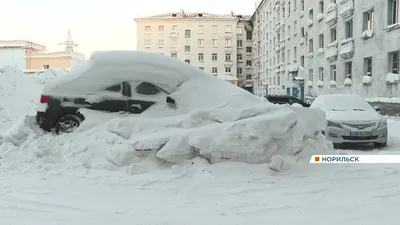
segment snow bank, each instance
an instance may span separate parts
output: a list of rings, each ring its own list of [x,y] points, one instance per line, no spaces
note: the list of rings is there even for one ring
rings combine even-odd
[[[8,113],[13,114],[18,111],[18,116],[14,116],[13,125],[0,134],[0,169],[9,169],[22,168],[26,170],[34,170],[81,169],[85,171],[94,169],[125,170],[130,174],[143,173],[149,170],[140,164],[149,159],[156,159],[169,165],[183,164],[196,158],[202,158],[212,163],[231,161],[250,163],[271,163],[270,167],[276,170],[287,168],[294,162],[308,163],[310,155],[332,150],[331,144],[319,132],[325,128],[325,114],[321,110],[300,107],[275,105],[225,81],[209,75],[194,67],[177,68],[178,62],[168,57],[167,63],[159,60],[157,66],[166,73],[152,72],[156,75],[167,75],[161,80],[171,82],[168,76],[177,73],[173,78],[180,83],[171,95],[177,101],[177,108],[169,108],[165,102],[157,103],[142,115],[111,113],[87,110],[80,110],[86,119],[76,132],[58,136],[44,132],[34,124],[34,106],[37,102],[44,82],[36,76],[13,75],[1,74],[1,78],[6,78],[9,84],[3,93],[16,108],[7,108]],[[128,59],[108,58],[98,54],[91,57],[96,63],[105,64],[111,60],[124,65],[132,63],[132,55],[127,55]],[[46,84],[55,85],[62,80],[67,82],[78,77],[73,74],[62,76],[54,76],[50,71],[41,78],[49,76]],[[146,69],[142,65],[138,65],[139,70]],[[85,65],[77,70],[85,69]],[[10,118],[9,114],[2,118]]]

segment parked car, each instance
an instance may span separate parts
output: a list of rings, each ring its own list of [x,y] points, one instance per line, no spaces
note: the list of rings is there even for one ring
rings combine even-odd
[[[373,108],[362,96],[351,94],[337,94],[333,95],[320,95],[314,100],[310,108],[318,108],[326,112],[327,126],[323,132],[327,139],[331,141],[335,144],[348,143],[373,143],[375,147],[382,147],[386,146],[388,137],[387,119],[378,113],[380,109],[379,107]]]
[[[302,105],[304,107],[310,107],[310,104],[307,103],[302,101],[297,98],[293,96],[285,95],[269,95],[265,97],[267,98],[267,100],[272,103],[277,104],[287,104],[291,105],[295,103]]]
[[[177,106],[184,108],[194,108],[215,107],[211,104],[221,105],[221,101],[228,101],[234,93],[249,102],[263,102],[247,91],[215,77],[196,67],[183,61],[164,55],[156,53],[136,51],[108,51],[94,53],[88,62],[68,74],[54,78],[45,84],[41,97],[36,117],[37,124],[46,131],[54,131],[58,134],[74,132],[86,118],[79,110],[83,109],[98,110],[108,112],[119,112],[137,114],[141,114],[157,104],[169,108],[175,113]],[[195,93],[178,102],[175,99],[181,95],[176,96],[177,90],[186,85],[209,85],[202,89],[205,93]],[[197,101],[200,95],[219,96],[206,102]],[[160,109],[161,116],[165,116],[165,112]]]

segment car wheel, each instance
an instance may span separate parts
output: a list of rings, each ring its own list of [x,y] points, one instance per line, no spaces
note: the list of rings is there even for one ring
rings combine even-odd
[[[375,142],[373,143],[374,147],[379,148],[385,147],[387,144],[387,142],[379,143],[380,142]]]
[[[77,114],[68,114],[63,116],[57,121],[57,122],[55,126],[55,131],[58,135],[66,133],[71,133],[75,131],[79,126],[82,122],[83,120],[82,116],[80,116]]]

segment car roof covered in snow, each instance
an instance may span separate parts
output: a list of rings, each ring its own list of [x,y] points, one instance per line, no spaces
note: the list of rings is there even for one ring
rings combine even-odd
[[[322,94],[324,95],[320,95],[313,101],[312,106],[312,108],[316,107],[320,107],[322,106],[327,109],[344,110],[351,110],[355,108],[371,111],[375,111],[374,110],[370,104],[361,96],[356,94]]]
[[[48,94],[53,93],[63,93],[86,94],[90,93],[94,91],[102,90],[110,86],[127,81],[140,81],[153,83],[168,92],[172,92],[177,87],[187,80],[193,79],[210,78],[211,75],[192,65],[175,58],[157,53],[138,51],[102,51],[93,53],[89,61],[75,70],[65,76],[57,77],[46,84],[43,91]]]

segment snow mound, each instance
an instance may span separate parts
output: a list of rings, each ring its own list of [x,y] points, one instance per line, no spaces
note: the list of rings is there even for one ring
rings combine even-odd
[[[201,159],[206,162],[217,163],[229,161],[249,163],[269,163],[271,169],[277,171],[291,168],[292,163],[307,162],[312,154],[328,152],[333,150],[331,143],[327,141],[321,133],[325,126],[325,113],[321,110],[285,105],[275,105],[225,81],[207,74],[192,66],[185,65],[180,68],[182,62],[171,58],[166,59],[157,55],[159,60],[156,64],[163,72],[153,72],[155,78],[161,78],[162,83],[173,90],[170,95],[178,103],[176,108],[169,107],[166,102],[159,102],[140,115],[131,114],[109,113],[87,110],[79,110],[86,118],[76,132],[59,136],[44,132],[35,125],[35,108],[44,84],[54,87],[61,81],[69,81],[80,78],[76,75],[78,70],[84,70],[89,63],[76,70],[75,75],[70,73],[65,77],[51,70],[32,76],[26,76],[21,73],[9,74],[0,74],[0,85],[5,86],[0,90],[2,102],[8,102],[4,116],[8,121],[0,136],[0,169],[12,169],[54,171],[81,170],[85,171],[97,169],[122,170],[129,174],[140,174],[152,170],[145,162],[154,160],[164,165],[183,165],[189,161]],[[131,65],[137,55],[126,54],[123,58],[106,56],[99,53],[92,55],[93,64],[114,61],[124,66]],[[141,63],[134,68],[144,71],[147,61],[140,57]]]

